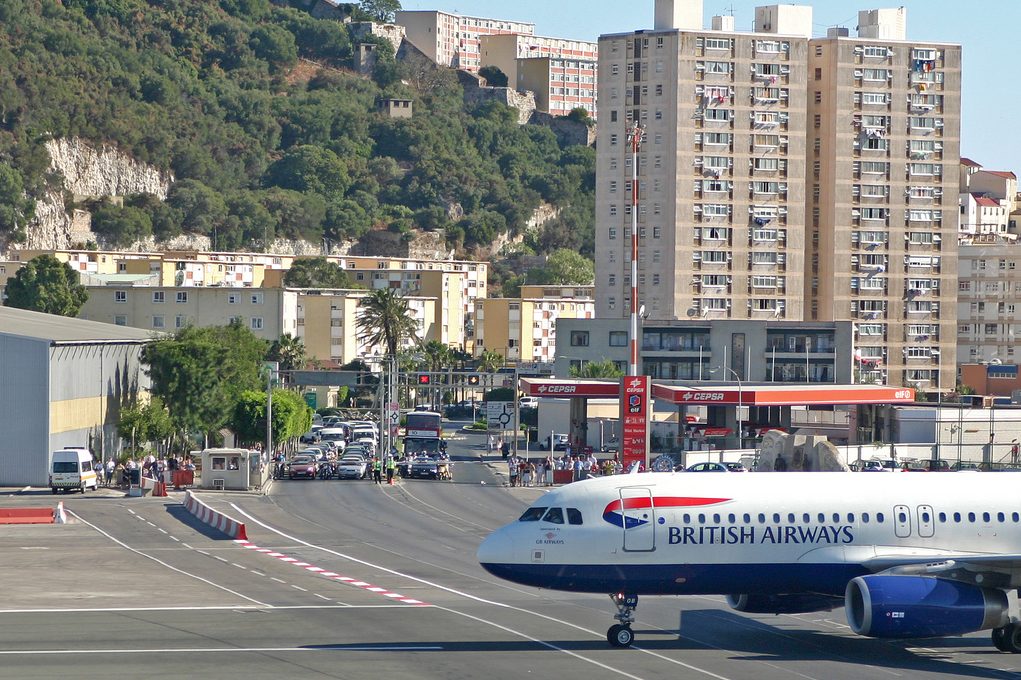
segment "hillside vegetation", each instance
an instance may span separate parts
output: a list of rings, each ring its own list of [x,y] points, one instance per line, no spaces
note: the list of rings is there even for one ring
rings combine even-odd
[[[0,233],[17,238],[31,214],[32,200],[50,181],[44,143],[48,138],[79,137],[96,144],[109,144],[176,177],[166,203],[145,195],[128,197],[124,205],[92,204],[95,231],[113,246],[152,234],[164,239],[185,232],[216,236],[218,249],[260,249],[272,238],[349,240],[379,227],[407,235],[414,229],[444,231],[448,244],[467,252],[491,244],[500,233],[520,234],[533,211],[544,200],[561,209],[558,217],[526,237],[525,250],[545,252],[562,246],[591,255],[595,154],[587,147],[561,148],[548,128],[517,125],[515,112],[494,103],[467,110],[455,75],[448,70],[416,71],[395,61],[387,43],[380,46],[380,61],[371,80],[351,72],[352,39],[344,23],[314,18],[300,8],[275,6],[266,0],[6,0],[0,4]],[[412,97],[416,113],[412,120],[392,120],[377,113],[377,100],[391,96]]]

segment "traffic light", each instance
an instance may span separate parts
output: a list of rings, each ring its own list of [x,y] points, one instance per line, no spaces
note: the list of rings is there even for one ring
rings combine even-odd
[[[468,377],[468,385],[480,385],[480,376],[477,374],[470,374]]]
[[[425,373],[421,374],[418,374],[418,385],[427,385],[431,384],[431,378],[430,374]]]

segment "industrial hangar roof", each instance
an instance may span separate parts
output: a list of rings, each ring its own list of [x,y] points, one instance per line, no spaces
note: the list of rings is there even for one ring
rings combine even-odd
[[[42,313],[4,306],[0,306],[0,335],[28,338],[59,344],[69,343],[132,342],[144,342],[157,337],[153,332],[129,327]]]

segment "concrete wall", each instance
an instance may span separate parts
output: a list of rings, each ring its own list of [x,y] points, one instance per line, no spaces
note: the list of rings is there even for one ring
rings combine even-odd
[[[3,432],[0,442],[0,485],[18,486],[32,484],[46,484],[49,450],[48,428],[49,424],[48,394],[49,382],[47,377],[49,364],[47,343],[0,334],[0,428]]]

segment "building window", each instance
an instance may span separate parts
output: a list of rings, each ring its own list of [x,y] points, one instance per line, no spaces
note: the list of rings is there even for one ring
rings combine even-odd
[[[127,319],[126,315],[115,315],[114,320],[115,325],[123,326],[127,326]]]
[[[184,328],[187,324],[187,317],[184,315],[177,315],[175,319],[175,328],[179,329]]]
[[[165,303],[165,291],[154,291],[152,299],[153,303],[160,304]]]
[[[250,321],[250,328],[253,330],[263,330],[263,317],[252,317]]]
[[[180,291],[176,293],[176,303],[188,303],[188,291]]]
[[[229,293],[227,297],[228,304],[239,304],[240,300],[240,294],[236,293]]]
[[[611,331],[609,334],[609,347],[626,347],[628,344],[628,333],[625,331]]]
[[[126,291],[115,291],[115,303],[126,303],[127,299],[127,295]]]
[[[161,329],[165,327],[165,319],[163,315],[156,315],[152,317],[152,328],[157,329]]]
[[[263,304],[264,298],[263,293],[253,293],[251,296],[251,304],[255,305],[259,305]]]
[[[572,331],[570,338],[570,345],[574,347],[585,347],[589,346],[589,331]]]

